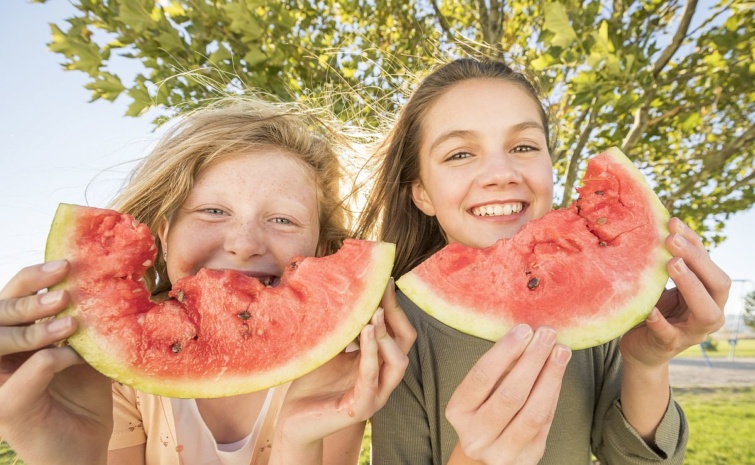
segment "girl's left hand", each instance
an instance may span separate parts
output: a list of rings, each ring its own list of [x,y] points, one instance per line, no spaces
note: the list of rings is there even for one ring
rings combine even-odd
[[[359,350],[352,352],[342,352],[326,364],[292,383],[286,395],[277,426],[270,463],[319,463],[323,455],[323,438],[350,427],[358,425],[359,430],[354,438],[357,442],[355,452],[359,452],[364,422],[386,403],[389,395],[401,381],[408,363],[407,355],[416,338],[416,332],[396,300],[392,279],[370,323],[361,332]]]
[[[675,289],[665,289],[655,307],[643,324],[626,333],[621,340],[621,353],[626,362],[651,366],[658,366],[668,362],[673,357],[687,348],[704,341],[709,333],[717,331],[724,323],[724,306],[728,298],[731,281],[728,275],[712,261],[697,234],[677,218],[672,218],[669,223],[670,233],[666,240],[666,246],[673,256],[667,265],[669,275],[676,285]]]

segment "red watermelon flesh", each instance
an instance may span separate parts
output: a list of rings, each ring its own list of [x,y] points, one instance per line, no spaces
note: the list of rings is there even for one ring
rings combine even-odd
[[[503,238],[489,248],[478,249],[456,244],[448,245],[398,280],[396,285],[422,309],[442,322],[463,332],[492,341],[497,340],[516,324],[525,323],[533,327],[548,325],[557,330],[557,341],[574,349],[588,348],[618,337],[646,318],[657,301],[667,282],[666,262],[671,258],[664,245],[669,215],[642,175],[619,149],[612,148],[589,161],[578,199],[567,208],[551,211],[543,217],[529,222],[511,238]]]
[[[66,281],[55,287],[70,291],[72,303],[59,316],[75,316],[80,329],[67,341],[86,361],[107,376],[145,392],[173,397],[204,398],[227,396],[265,389],[297,378],[321,365],[336,355],[356,338],[377,307],[388,282],[393,262],[394,244],[349,239],[335,255],[292,259],[276,287],[267,287],[255,279],[235,271],[203,270],[174,284],[168,300],[158,304],[151,301],[142,279],[147,268],[152,265],[156,251],[154,240],[147,227],[116,211],[60,204],[48,238],[46,260],[69,259],[72,269]]]

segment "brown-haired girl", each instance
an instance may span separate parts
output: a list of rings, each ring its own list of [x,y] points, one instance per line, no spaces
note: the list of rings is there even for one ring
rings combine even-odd
[[[463,334],[431,318],[401,293],[398,300],[417,330],[417,342],[409,354],[409,364],[403,381],[373,419],[373,460],[375,464],[439,465],[451,463],[526,464],[589,465],[592,453],[604,464],[682,463],[687,439],[687,427],[682,411],[670,396],[668,361],[721,326],[730,282],[725,273],[711,261],[699,238],[677,218],[671,219],[666,244],[673,256],[667,269],[677,288],[666,291],[646,321],[619,339],[590,349],[573,352],[557,343],[554,329],[519,325],[495,344]],[[544,216],[552,207],[553,185],[549,123],[534,86],[522,75],[501,62],[461,59],[438,67],[418,84],[379,151],[373,187],[360,222],[360,235],[397,243],[394,277],[399,277],[448,243],[457,242],[472,247],[488,247],[501,238],[509,238],[528,221]]]
[[[48,344],[72,334],[77,324],[70,318],[32,324],[65,308],[69,295],[60,291],[38,295],[36,291],[64,280],[70,266],[64,261],[23,268],[0,293],[0,352],[4,370],[0,378],[0,433],[27,463],[148,464],[254,464],[357,463],[365,421],[384,401],[401,378],[414,333],[389,288],[380,308],[361,334],[359,351],[340,354],[328,364],[293,383],[258,392],[221,399],[172,399],[139,392],[116,383],[112,384],[87,366],[68,348],[45,348]],[[147,276],[147,286],[159,300],[171,286],[171,282],[205,268],[237,270],[275,286],[291,257],[325,255],[337,251],[347,233],[345,213],[339,188],[343,177],[338,155],[345,141],[328,123],[312,112],[292,105],[266,103],[262,100],[233,98],[199,110],[179,120],[135,171],[127,187],[114,201],[113,207],[148,225],[157,236],[158,258]]]

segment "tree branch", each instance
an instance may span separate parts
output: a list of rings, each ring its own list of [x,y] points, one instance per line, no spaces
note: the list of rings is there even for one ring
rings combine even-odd
[[[453,39],[453,34],[451,31],[450,25],[445,17],[440,10],[437,0],[433,0],[430,2],[441,27],[445,34],[449,36],[450,39]]]
[[[755,181],[755,171],[754,171],[744,178],[733,185],[729,190],[731,192],[735,192],[742,188],[746,186],[752,186]]]
[[[745,132],[729,144],[725,146],[715,154],[702,157],[703,161],[703,167],[700,173],[696,176],[692,177],[671,195],[669,197],[665,203],[666,208],[670,210],[675,200],[683,197],[689,193],[700,181],[709,182],[709,174],[716,171],[722,166],[738,151],[755,140],[755,126],[750,126]]]
[[[706,156],[703,160],[703,171],[712,172],[717,170],[721,167],[737,152],[747,145],[755,140],[755,125],[752,125],[738,137],[729,144],[725,146],[712,156]]]
[[[646,96],[646,102],[636,110],[633,124],[629,131],[622,142],[621,150],[627,155],[640,138],[646,128],[648,117],[647,113],[649,109],[652,98],[655,94],[655,90],[651,88],[649,95]]]
[[[564,148],[557,153],[553,160],[554,163],[560,160],[565,154],[568,149],[575,143],[579,133],[578,134],[577,130],[583,123],[588,114],[591,112],[591,107],[587,107],[578,117],[574,124],[575,131],[573,132],[571,137],[569,141],[564,145]]]
[[[576,180],[579,164],[581,157],[581,153],[591,133],[595,126],[595,116],[598,112],[598,100],[595,96],[588,112],[590,113],[588,122],[583,129],[573,153],[570,158],[567,170],[567,175],[564,188],[563,198],[561,204],[562,208],[568,205],[571,201],[573,187]]]
[[[685,38],[697,5],[697,0],[688,0],[681,18],[679,26],[670,43],[662,53],[654,65],[652,74],[655,79],[667,64],[682,44],[682,43]]]

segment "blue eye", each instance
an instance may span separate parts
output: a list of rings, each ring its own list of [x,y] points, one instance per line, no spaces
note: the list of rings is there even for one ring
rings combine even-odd
[[[208,208],[203,210],[206,212],[215,215],[221,215],[225,213],[222,209],[216,208]]]

